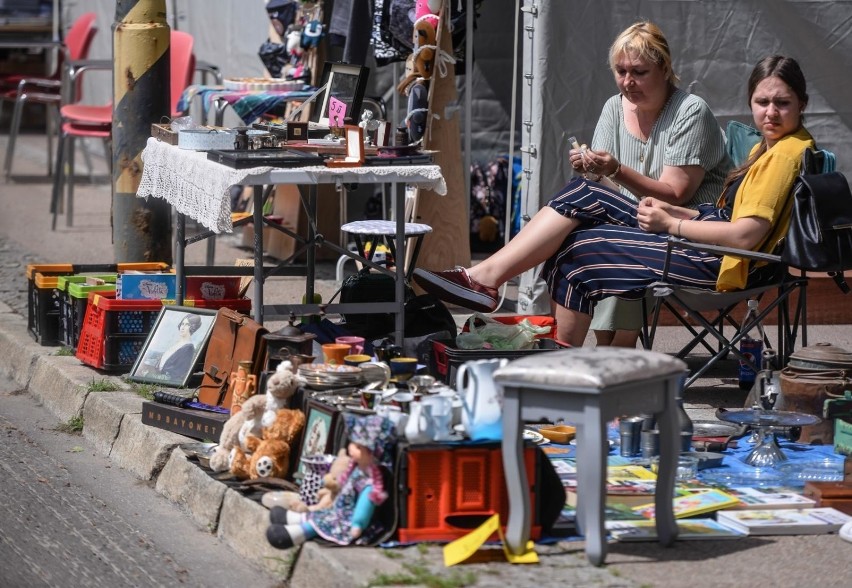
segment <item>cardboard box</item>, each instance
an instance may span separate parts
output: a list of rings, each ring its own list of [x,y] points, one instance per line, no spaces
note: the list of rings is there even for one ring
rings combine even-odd
[[[174,273],[129,273],[120,275],[116,285],[116,298],[123,300],[161,300],[165,299],[172,300],[176,298],[176,277]]]
[[[148,425],[177,433],[197,440],[218,442],[224,423],[228,420],[229,415],[199,410],[182,408],[157,402],[143,401],[142,423]]]
[[[834,508],[846,514],[852,515],[852,482],[847,481],[841,482],[827,482],[807,481],[803,493],[806,497],[817,500],[816,507],[829,507]]]
[[[213,300],[234,299],[238,298],[241,280],[241,276],[187,276],[185,298],[207,300]]]

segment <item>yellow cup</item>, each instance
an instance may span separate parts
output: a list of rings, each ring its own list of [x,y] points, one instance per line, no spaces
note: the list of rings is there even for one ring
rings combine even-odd
[[[357,366],[363,363],[368,362],[372,359],[371,356],[364,354],[356,354],[354,355],[346,355],[344,358],[344,364],[352,366]]]
[[[344,364],[344,358],[350,354],[351,346],[346,344],[328,343],[330,344],[323,344],[322,347],[323,353],[325,357],[325,363],[333,365],[340,365]]]

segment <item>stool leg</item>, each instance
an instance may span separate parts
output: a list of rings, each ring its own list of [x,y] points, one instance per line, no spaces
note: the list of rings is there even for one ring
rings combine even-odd
[[[71,228],[73,221],[73,197],[75,177],[75,139],[73,135],[68,135],[67,155],[68,167],[67,190],[66,207],[65,211],[66,219],[66,226]]]
[[[61,132],[57,146],[57,153],[55,159],[55,168],[54,172],[52,196],[51,200],[50,211],[52,213],[51,230],[56,230],[57,215],[59,214],[64,188],[65,146],[68,136]]]
[[[519,555],[525,553],[530,533],[531,522],[529,486],[524,465],[523,440],[520,428],[520,410],[522,393],[521,388],[503,387],[503,400],[502,457],[508,495],[509,509],[505,538],[508,549],[513,553]]]
[[[410,258],[410,264],[405,273],[407,281],[411,282],[411,277],[416,266],[416,262],[421,248],[424,235],[417,235],[414,240],[414,248]]]
[[[655,497],[655,516],[658,539],[663,546],[671,546],[675,540],[678,532],[672,507],[672,501],[674,493],[674,486],[678,455],[681,445],[680,431],[676,398],[681,392],[683,380],[672,380],[667,383],[667,392],[666,405],[662,411],[655,414],[660,433],[660,465],[656,482]]]
[[[585,407],[583,421],[577,425],[577,467],[578,477],[577,498],[578,502],[576,512],[578,526],[586,541],[586,553],[590,563],[596,566],[603,565],[607,547],[604,520],[607,466],[605,447],[607,437],[606,424],[598,404],[592,404]]]

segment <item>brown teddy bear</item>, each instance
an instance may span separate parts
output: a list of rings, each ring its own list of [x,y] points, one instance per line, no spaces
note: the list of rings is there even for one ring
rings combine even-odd
[[[233,449],[239,444],[244,451],[248,451],[244,441],[247,434],[262,437],[262,429],[273,425],[277,418],[277,411],[285,407],[303,380],[295,372],[291,361],[281,361],[276,370],[267,380],[265,394],[254,395],[243,403],[241,411],[231,416],[223,427],[219,442],[210,459],[210,467],[214,472],[228,471]]]
[[[231,471],[238,479],[283,478],[288,474],[290,455],[290,445],[284,441],[275,439],[263,439],[250,435],[247,439],[247,444],[250,456],[246,455],[239,446],[234,448],[234,456],[231,467]]]

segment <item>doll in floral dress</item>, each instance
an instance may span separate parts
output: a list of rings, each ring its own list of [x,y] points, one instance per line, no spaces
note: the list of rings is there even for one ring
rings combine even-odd
[[[273,547],[284,549],[303,543],[318,536],[331,542],[342,545],[359,544],[369,544],[381,534],[382,528],[372,520],[377,507],[387,499],[382,469],[390,463],[391,453],[396,441],[395,426],[391,420],[379,415],[357,416],[346,413],[344,417],[349,439],[347,451],[351,461],[348,469],[340,477],[341,490],[330,508],[306,513],[299,513],[276,506],[270,510],[270,525],[267,530],[267,539]]]

